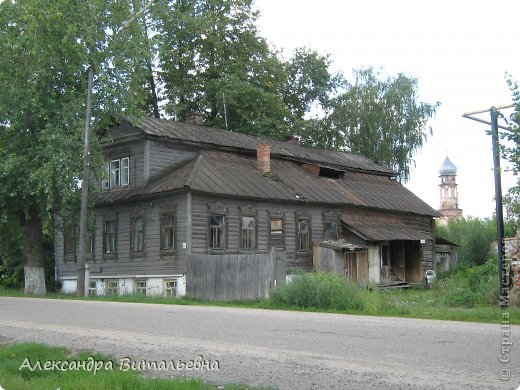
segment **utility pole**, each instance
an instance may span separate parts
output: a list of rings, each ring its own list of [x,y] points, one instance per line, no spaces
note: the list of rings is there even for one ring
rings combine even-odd
[[[85,278],[85,252],[86,254],[85,241],[87,228],[88,210],[88,185],[90,169],[90,135],[91,125],[92,105],[93,69],[91,64],[88,71],[88,84],[87,89],[86,112],[84,139],[83,170],[83,173],[81,189],[81,203],[79,229],[79,243],[77,265],[77,296],[81,297],[85,296],[86,283]]]
[[[495,199],[497,227],[497,246],[499,270],[499,284],[500,288],[499,295],[501,309],[508,307],[508,276],[504,243],[504,227],[503,214],[502,193],[501,176],[500,157],[499,128],[510,130],[510,128],[499,125],[498,122],[499,109],[510,108],[515,105],[502,106],[497,108],[493,107],[487,110],[477,111],[463,114],[463,117],[487,124],[492,126],[491,127],[494,172],[495,194]],[[473,115],[487,112],[490,112],[490,122],[473,116]]]

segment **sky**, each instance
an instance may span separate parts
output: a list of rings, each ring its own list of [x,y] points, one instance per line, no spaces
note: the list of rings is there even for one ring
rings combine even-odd
[[[288,59],[296,47],[306,47],[331,56],[333,71],[340,71],[350,80],[354,69],[372,66],[390,75],[401,73],[418,79],[420,100],[431,103],[437,101],[441,103],[436,115],[430,122],[433,134],[415,157],[416,165],[406,186],[435,209],[439,208],[439,169],[447,154],[458,169],[459,207],[463,209],[465,216],[491,217],[495,210],[493,160],[490,136],[485,133],[489,126],[463,118],[463,113],[512,104],[511,95],[505,81],[505,71],[520,81],[520,52],[518,48],[520,33],[518,18],[520,14],[520,0],[501,0],[494,2],[478,0],[438,0],[434,2],[413,0],[255,0],[255,7],[261,14],[258,23],[261,34],[273,46],[282,50]],[[502,161],[502,181],[503,193],[516,182],[508,167],[507,161]],[[488,120],[489,114],[477,115]]]

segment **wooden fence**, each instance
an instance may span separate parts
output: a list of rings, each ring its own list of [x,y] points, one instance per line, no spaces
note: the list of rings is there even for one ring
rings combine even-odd
[[[272,248],[271,252],[258,254],[212,255],[189,255],[187,259],[186,290],[187,296],[206,300],[215,301],[250,300],[267,298],[271,289],[281,282],[285,282],[287,264],[287,260],[285,252]]]

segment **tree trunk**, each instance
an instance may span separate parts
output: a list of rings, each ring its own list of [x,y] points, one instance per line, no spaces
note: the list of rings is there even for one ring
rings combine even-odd
[[[42,231],[41,222],[38,216],[31,215],[30,220],[25,220],[22,226],[25,242],[23,250],[24,273],[25,281],[25,294],[46,295],[46,290],[44,268],[44,259],[42,237]]]

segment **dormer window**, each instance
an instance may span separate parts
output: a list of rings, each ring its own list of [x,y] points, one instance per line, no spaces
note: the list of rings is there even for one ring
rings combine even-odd
[[[125,187],[129,186],[129,179],[130,175],[129,168],[130,166],[129,161],[129,157],[123,157],[125,158],[115,159],[111,160],[108,164],[108,179],[103,180],[102,187],[103,185],[103,189]]]

